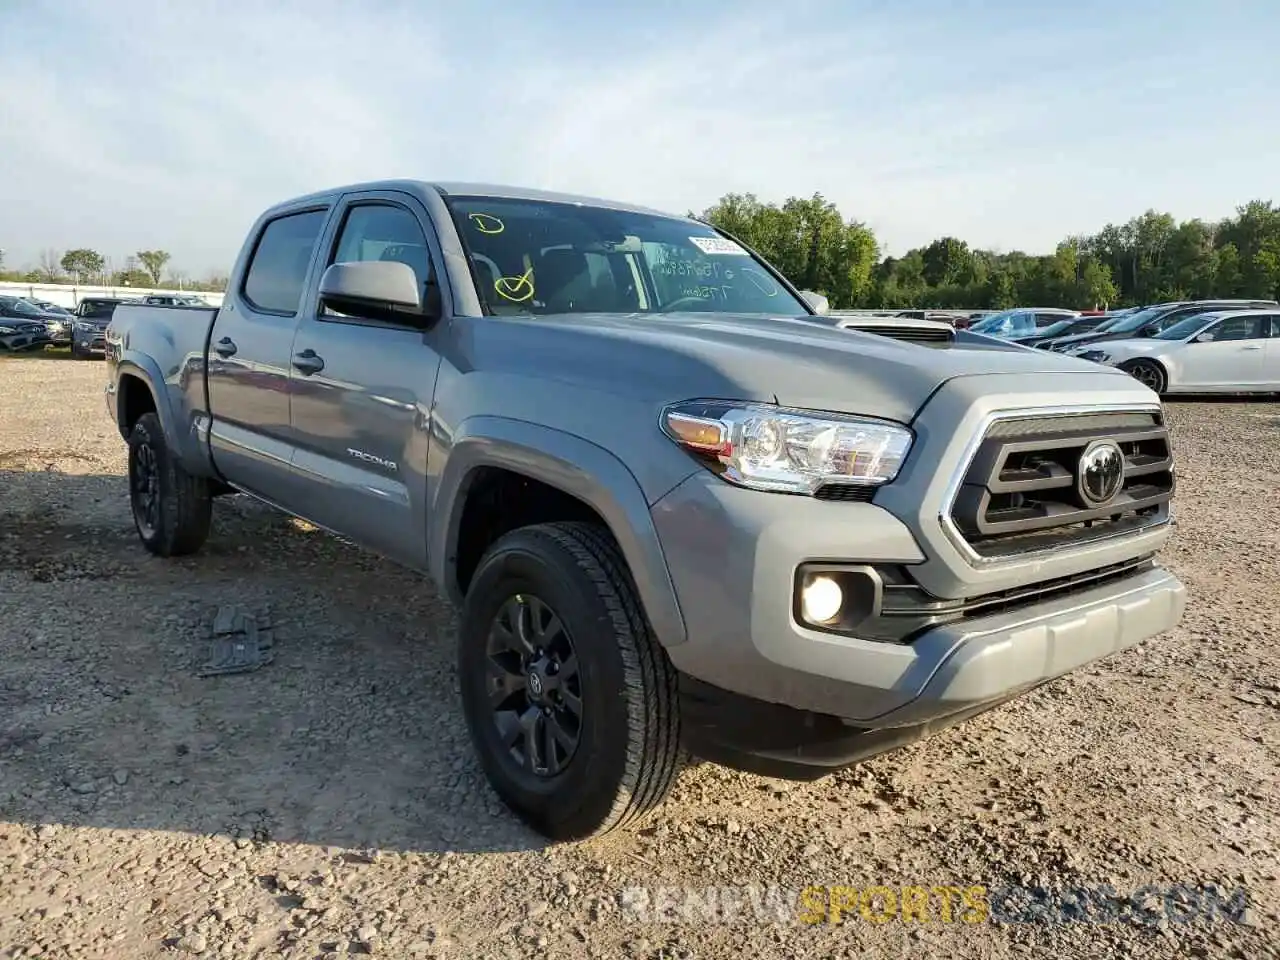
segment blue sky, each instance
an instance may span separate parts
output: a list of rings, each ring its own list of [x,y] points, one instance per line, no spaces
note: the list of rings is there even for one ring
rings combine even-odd
[[[90,246],[120,262],[132,251],[158,247],[172,251],[174,266],[197,278],[230,265],[248,225],[263,207],[290,196],[341,183],[395,176],[504,182],[613,197],[680,212],[703,209],[727,191],[750,191],[769,201],[821,191],[847,215],[868,222],[892,254],[948,233],[984,247],[1048,251],[1058,239],[1157,208],[1181,217],[1219,218],[1250,198],[1280,199],[1280,58],[1273,55],[1280,19],[1277,0],[1186,0],[1062,3],[958,0],[723,2],[657,0],[625,5],[564,0],[526,3],[293,0],[0,0],[0,244],[9,267],[35,262],[41,249]]]

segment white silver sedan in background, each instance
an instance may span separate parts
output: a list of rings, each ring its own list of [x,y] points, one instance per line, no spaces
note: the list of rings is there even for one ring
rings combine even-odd
[[[1247,311],[1223,311],[1189,316],[1151,337],[1098,342],[1073,351],[1074,355],[1124,370],[1158,393],[1239,393],[1280,391],[1280,312],[1254,309]]]

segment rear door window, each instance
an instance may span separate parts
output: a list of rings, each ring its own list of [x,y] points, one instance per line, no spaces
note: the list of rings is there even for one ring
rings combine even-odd
[[[262,232],[249,264],[242,287],[242,294],[250,306],[259,311],[293,316],[299,308],[306,278],[318,238],[327,216],[327,210],[315,210],[282,216],[269,222]]]

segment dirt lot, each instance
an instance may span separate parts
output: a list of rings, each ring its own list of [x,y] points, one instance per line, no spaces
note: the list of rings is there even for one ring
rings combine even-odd
[[[1280,775],[1280,404],[1231,402],[1171,403],[1180,463],[1179,532],[1165,559],[1186,581],[1193,597],[1181,629],[919,745],[810,785],[790,785],[703,765],[686,770],[670,803],[646,830],[598,845],[548,848],[504,811],[480,775],[456,706],[451,610],[424,579],[237,497],[218,501],[213,538],[200,556],[172,563],[148,557],[136,541],[126,501],[124,448],[101,405],[102,364],[49,357],[0,359],[0,957],[145,957],[185,955],[307,958],[369,953],[394,957],[757,957],[1280,956]],[[931,893],[929,922],[874,922],[855,907],[840,925],[765,912],[807,886],[1115,888],[1118,893],[1208,884],[1246,892],[1249,905],[1236,919],[1192,920],[1164,905],[1111,923],[983,922],[971,912],[943,920],[940,894]],[[250,675],[198,679],[210,615],[228,602],[271,614],[277,626],[275,662]],[[742,900],[708,900],[707,887],[735,890]],[[1014,921],[1009,902],[989,917]]]

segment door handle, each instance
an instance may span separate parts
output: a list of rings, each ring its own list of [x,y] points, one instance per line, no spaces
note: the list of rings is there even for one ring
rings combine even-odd
[[[234,342],[228,337],[223,337],[214,348],[216,353],[223,358],[227,358],[232,356],[237,352],[237,348]]]
[[[1241,348],[1242,351],[1256,351],[1261,350],[1264,348],[1260,345],[1246,345]]]
[[[311,375],[324,369],[324,360],[309,348],[295,355],[291,365],[305,375]]]

